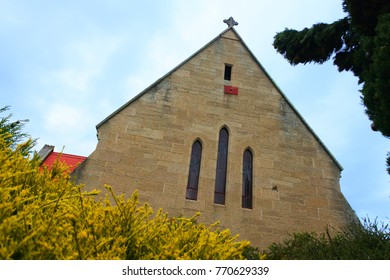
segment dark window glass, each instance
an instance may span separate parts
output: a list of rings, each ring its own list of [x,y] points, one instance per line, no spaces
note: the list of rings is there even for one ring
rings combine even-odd
[[[214,203],[219,204],[225,204],[226,179],[227,171],[227,167],[228,145],[228,140],[229,136],[228,132],[226,128],[221,128],[219,135],[218,151],[217,162],[216,173],[215,190]]]
[[[225,65],[224,78],[224,80],[228,80],[229,82],[231,80],[232,66],[233,65]]]
[[[202,151],[202,146],[199,140],[193,143],[192,149],[190,163],[188,179],[186,195],[186,199],[197,200],[198,186],[200,170],[201,159]]]
[[[252,207],[252,184],[253,162],[253,157],[252,152],[248,149],[244,151],[243,160],[243,172],[242,193],[242,207],[251,209]]]

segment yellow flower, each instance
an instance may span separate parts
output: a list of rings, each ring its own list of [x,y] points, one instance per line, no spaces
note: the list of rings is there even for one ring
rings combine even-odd
[[[79,232],[79,236],[80,238],[84,238],[87,237],[88,233],[86,230],[81,230],[83,231]]]

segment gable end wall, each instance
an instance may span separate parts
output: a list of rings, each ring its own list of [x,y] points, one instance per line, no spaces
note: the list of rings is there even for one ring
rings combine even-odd
[[[272,242],[278,242],[287,237],[289,233],[305,230],[323,231],[325,225],[342,226],[354,218],[353,212],[340,190],[339,181],[341,168],[276,86],[258,63],[235,31],[230,29],[134,99],[98,126],[99,140],[96,149],[75,173],[78,182],[86,184],[87,188],[101,188],[105,184],[111,185],[116,193],[124,193],[129,196],[134,190],[138,190],[142,201],[149,202],[153,208],[161,208],[173,215],[191,216],[201,211],[200,221],[208,223],[220,221],[222,227],[226,227],[259,246],[265,246]],[[226,127],[229,132],[226,196],[226,205],[214,205],[214,191],[219,129]],[[192,143],[199,139],[203,146],[198,196],[196,201],[185,199]],[[253,209],[242,209],[241,204],[242,176],[242,153],[249,147],[253,153]],[[225,63],[233,65],[232,80],[223,81]],[[238,87],[238,95],[224,94],[223,89],[225,85]]]

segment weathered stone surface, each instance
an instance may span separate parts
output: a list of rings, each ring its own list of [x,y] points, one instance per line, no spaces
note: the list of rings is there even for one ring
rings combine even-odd
[[[116,193],[124,193],[129,197],[137,188],[142,202],[149,202],[155,209],[162,208],[171,215],[193,216],[196,212],[202,212],[199,220],[210,224],[220,220],[222,227],[230,228],[232,232],[250,240],[254,244],[263,248],[272,242],[278,242],[294,231],[322,231],[327,224],[337,227],[342,226],[354,218],[354,213],[340,191],[339,180],[342,169],[272,81],[252,55],[234,29],[228,30],[107,119],[98,125],[99,140],[96,149],[74,174],[77,181],[85,184],[87,188],[102,188],[105,183],[111,185]],[[226,205],[214,205],[214,193],[219,130],[225,126],[229,132],[226,196]],[[198,200],[185,200],[192,143],[200,139],[203,148],[200,172]],[[249,147],[253,153],[253,209],[241,209],[243,152]],[[225,63],[233,65],[231,81],[223,81]],[[238,95],[224,94],[224,84],[238,87]]]

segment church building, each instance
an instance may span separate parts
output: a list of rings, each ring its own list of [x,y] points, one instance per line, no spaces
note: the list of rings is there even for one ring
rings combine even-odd
[[[76,182],[85,184],[87,189],[102,189],[105,184],[111,185],[116,194],[124,194],[129,197],[134,191],[138,190],[141,202],[148,202],[155,210],[161,208],[172,216],[191,216],[200,211],[199,222],[210,224],[219,221],[222,228],[229,228],[233,234],[239,234],[240,238],[250,240],[253,245],[263,248],[273,242],[279,242],[288,237],[290,233],[304,231],[323,231],[326,225],[339,228],[357,218],[341,192],[339,182],[342,167],[267,73],[235,29],[236,22],[231,18],[226,21],[228,28],[191,56],[103,120],[97,125],[98,141],[95,151],[73,172]]]

